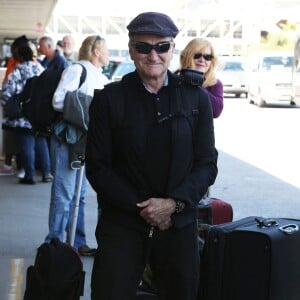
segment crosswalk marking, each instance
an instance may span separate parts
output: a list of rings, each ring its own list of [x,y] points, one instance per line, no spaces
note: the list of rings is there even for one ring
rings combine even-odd
[[[13,258],[15,259],[11,259],[10,278],[10,283],[8,296],[8,300],[20,300],[21,298],[21,290],[23,281],[23,277],[24,259],[20,258]]]

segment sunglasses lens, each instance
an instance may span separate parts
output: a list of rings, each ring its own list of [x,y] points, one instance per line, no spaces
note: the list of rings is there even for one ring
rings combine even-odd
[[[155,45],[154,46],[157,53],[165,53],[169,51],[171,44],[170,42],[165,42],[163,43],[159,43]]]
[[[213,58],[211,54],[204,54],[203,56],[205,60],[209,61]]]
[[[206,61],[210,61],[213,57],[211,54],[207,54],[197,53],[194,55],[194,59],[200,59],[202,56]]]
[[[203,56],[202,55],[201,53],[197,53],[194,55],[194,59],[199,59]]]
[[[136,52],[142,54],[149,54],[153,48],[157,53],[165,53],[169,51],[171,44],[171,42],[164,42],[153,45],[147,43],[141,42],[133,42],[132,45]]]
[[[153,47],[149,44],[145,43],[139,43],[137,42],[132,44],[134,49],[139,53],[142,54],[149,54],[151,52],[152,48]]]

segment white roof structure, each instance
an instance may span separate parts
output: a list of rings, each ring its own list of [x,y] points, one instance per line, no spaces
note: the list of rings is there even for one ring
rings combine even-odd
[[[176,40],[178,50],[182,48],[191,38],[200,36],[212,39],[222,52],[236,52],[246,50],[248,45],[259,41],[260,31],[270,27],[281,19],[288,19],[294,21],[299,20],[300,0],[253,0],[249,1],[231,0],[155,0],[148,1],[132,0],[114,0],[105,2],[97,0],[86,0],[82,2],[71,0],[0,0],[0,39],[16,37],[25,34],[31,38],[36,38],[46,33],[57,39],[61,38],[64,34],[72,34],[78,38],[78,45],[86,35],[97,34],[103,35],[109,42],[110,48],[127,48],[127,33],[126,26],[132,17],[143,11],[160,11],[169,14],[180,28],[180,32]]]

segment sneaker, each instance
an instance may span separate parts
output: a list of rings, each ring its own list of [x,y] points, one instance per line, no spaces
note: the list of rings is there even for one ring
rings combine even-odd
[[[53,180],[53,176],[50,174],[47,175],[42,177],[42,182],[47,183],[54,181]]]
[[[14,171],[13,167],[8,165],[4,164],[3,168],[0,169],[0,176],[5,176],[14,175]]]
[[[81,256],[94,256],[96,252],[97,249],[93,248],[88,247],[90,246],[85,245],[80,247],[79,246],[78,251]]]
[[[24,169],[20,169],[18,172],[17,177],[20,179],[24,178],[25,174],[25,170]]]
[[[22,184],[32,185],[36,183],[32,178],[24,178],[26,177],[19,179],[19,183]]]

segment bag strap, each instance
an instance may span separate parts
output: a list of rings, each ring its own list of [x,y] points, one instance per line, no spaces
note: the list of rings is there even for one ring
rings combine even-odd
[[[196,151],[196,138],[197,140],[196,131],[196,127],[197,127],[195,123],[194,116],[199,114],[199,109],[197,105],[193,100],[194,99],[186,99],[186,97],[183,90],[185,85],[186,84],[182,84],[180,85],[176,85],[174,93],[175,93],[174,97],[175,101],[175,105],[177,110],[182,112],[183,114],[186,118],[191,128],[192,134],[192,141],[194,150]],[[195,93],[196,95],[196,92],[192,92]]]
[[[73,63],[76,64],[81,65],[82,69],[82,70],[79,83],[78,88],[79,89],[84,82],[85,82],[87,74],[87,71],[84,65],[78,62],[79,63]]]

